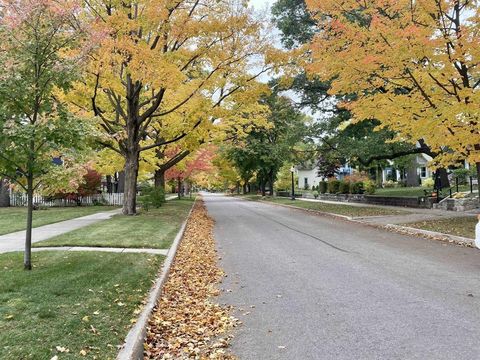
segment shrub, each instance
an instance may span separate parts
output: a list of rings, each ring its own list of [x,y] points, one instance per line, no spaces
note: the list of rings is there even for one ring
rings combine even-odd
[[[151,208],[160,208],[165,201],[165,193],[163,188],[159,187],[145,186],[142,190],[141,196],[138,197],[139,202],[144,210],[147,211]]]
[[[340,181],[339,181],[336,179],[333,178],[329,180],[328,183],[327,187],[328,193],[333,194],[337,194],[339,191]]]
[[[472,174],[471,170],[466,169],[462,168],[463,169],[457,169],[453,171],[454,178],[457,179],[458,179],[458,183],[462,185],[467,184],[468,177],[472,175]]]
[[[357,181],[359,182],[354,182],[350,183],[350,192],[353,194],[362,194],[364,191],[364,185],[363,181]]]
[[[350,175],[348,175],[344,177],[344,181],[347,181],[351,183],[360,182],[364,182],[369,180],[369,178],[368,174],[361,172],[359,173],[357,172]]]
[[[322,194],[325,194],[327,191],[327,182],[323,181],[321,181],[318,186],[319,187],[318,191]]]
[[[383,185],[384,188],[392,188],[397,187],[397,183],[395,181],[389,180],[383,183]]]
[[[313,193],[314,198],[317,199],[319,195],[318,191],[315,190]]]
[[[338,192],[341,194],[346,194],[350,193],[350,182],[346,181],[340,181],[339,188]]]
[[[434,186],[434,179],[430,178],[427,178],[423,180],[421,186],[424,187],[429,188],[433,188]]]
[[[374,182],[370,180],[369,180],[365,182],[364,183],[364,189],[367,194],[374,194],[376,190],[376,187]]]

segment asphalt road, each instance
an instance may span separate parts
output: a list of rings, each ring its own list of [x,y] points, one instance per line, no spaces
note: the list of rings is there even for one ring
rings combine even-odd
[[[326,359],[480,359],[480,251],[392,233],[355,223],[309,214],[303,211],[216,195],[205,195],[208,210],[216,222],[215,231],[222,266],[228,275],[221,286],[226,289],[220,301],[237,307],[235,315],[244,323],[236,330],[231,350],[241,360],[287,359],[291,360]]]

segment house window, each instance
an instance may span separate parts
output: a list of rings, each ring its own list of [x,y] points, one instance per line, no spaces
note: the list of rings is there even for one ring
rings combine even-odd
[[[420,176],[423,178],[427,177],[427,171],[426,167],[421,167]]]
[[[304,179],[304,188],[308,188],[308,179],[306,176]]]

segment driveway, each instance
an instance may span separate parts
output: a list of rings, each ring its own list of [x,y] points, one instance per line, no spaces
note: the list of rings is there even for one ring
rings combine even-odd
[[[232,345],[233,353],[243,360],[287,359],[291,360],[324,359],[480,359],[480,251],[392,233],[364,225],[316,215],[293,209],[218,195],[205,195],[205,200],[210,214],[216,220],[215,233],[221,259],[221,265],[228,275],[222,285],[225,291],[220,301],[236,306],[236,316],[244,323],[236,330]]]

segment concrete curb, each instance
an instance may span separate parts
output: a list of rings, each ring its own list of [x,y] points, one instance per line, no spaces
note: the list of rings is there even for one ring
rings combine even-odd
[[[403,234],[416,236],[426,238],[432,240],[442,241],[459,245],[476,248],[474,243],[474,239],[467,238],[448,234],[430,231],[415,228],[404,226],[392,224],[388,224],[383,226],[385,229]]]
[[[161,293],[164,284],[168,277],[170,269],[172,265],[179,246],[183,237],[186,227],[188,221],[197,201],[195,200],[186,219],[183,223],[172,244],[163,265],[159,276],[156,280],[154,285],[150,291],[147,301],[135,324],[130,330],[127,335],[123,346],[116,358],[118,360],[143,360],[144,345],[149,318],[154,308]]]

